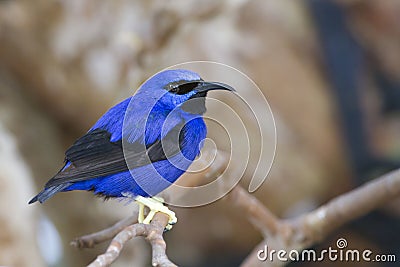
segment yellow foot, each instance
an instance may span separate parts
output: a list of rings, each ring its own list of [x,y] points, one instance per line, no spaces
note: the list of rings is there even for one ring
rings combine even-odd
[[[137,196],[136,198],[135,196],[135,200],[139,205],[139,211],[138,222],[140,223],[149,224],[157,212],[161,212],[167,214],[169,217],[168,225],[166,226],[166,230],[168,230],[172,229],[172,227],[177,221],[177,217],[174,215],[176,214],[163,204],[164,200],[161,198],[156,197],[150,198],[146,198],[141,196]],[[144,219],[144,206],[145,206],[149,207],[150,211],[148,215]]]

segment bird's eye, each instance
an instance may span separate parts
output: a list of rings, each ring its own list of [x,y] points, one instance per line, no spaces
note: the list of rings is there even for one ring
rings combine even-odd
[[[174,93],[178,93],[179,89],[179,85],[173,84],[169,84],[168,89],[169,92]]]

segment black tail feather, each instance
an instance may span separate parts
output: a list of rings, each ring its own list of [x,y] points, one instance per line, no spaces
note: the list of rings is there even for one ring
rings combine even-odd
[[[63,190],[69,186],[70,186],[70,183],[66,183],[68,184],[62,184],[54,186],[52,186],[43,190],[37,195],[30,200],[28,204],[30,204],[34,203],[38,201],[41,203],[45,202],[47,200],[53,196],[55,194]]]

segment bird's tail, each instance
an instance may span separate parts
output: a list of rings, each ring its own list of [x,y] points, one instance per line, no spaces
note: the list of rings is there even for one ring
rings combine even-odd
[[[65,184],[61,184],[54,186],[49,187],[44,189],[38,194],[30,200],[28,204],[30,204],[34,203],[38,201],[41,203],[45,202],[47,200],[53,196],[55,194],[62,191],[70,185],[69,183]]]

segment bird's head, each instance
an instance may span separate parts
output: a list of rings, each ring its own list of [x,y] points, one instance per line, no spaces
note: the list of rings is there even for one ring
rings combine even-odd
[[[220,90],[235,91],[231,86],[217,82],[209,82],[205,81],[196,73],[192,71],[180,69],[175,70],[169,70],[163,71],[155,75],[144,83],[140,89],[140,93],[143,93],[150,97],[157,100],[157,104],[161,105],[168,110],[172,110],[176,108],[180,108],[184,111],[195,114],[202,114],[206,111],[205,104],[205,98],[210,90]]]

